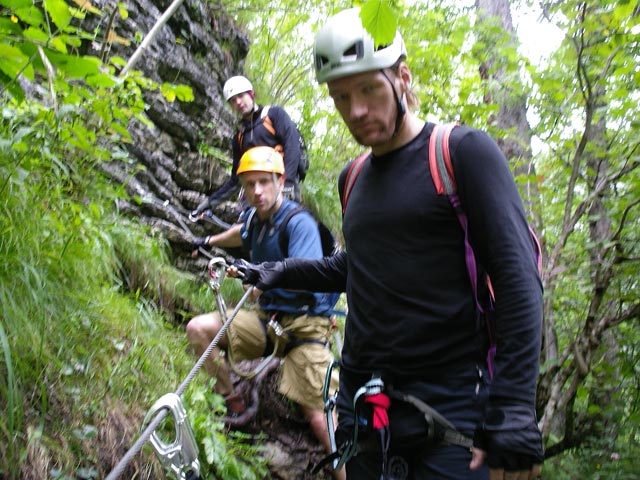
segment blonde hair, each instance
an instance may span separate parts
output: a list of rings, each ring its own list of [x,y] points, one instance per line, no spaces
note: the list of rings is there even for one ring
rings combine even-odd
[[[403,93],[404,93],[406,100],[407,106],[409,110],[414,112],[419,110],[420,105],[420,101],[416,93],[412,89],[410,85]],[[399,75],[399,71],[400,67],[403,63],[406,65],[403,58],[400,58],[393,66],[389,67],[397,77]]]

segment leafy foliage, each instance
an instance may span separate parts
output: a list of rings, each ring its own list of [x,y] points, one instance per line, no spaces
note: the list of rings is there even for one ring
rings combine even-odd
[[[48,0],[44,5],[10,0],[0,2],[0,94],[3,99],[0,126],[0,440],[0,478],[102,478],[123,454],[119,450],[107,451],[99,445],[116,444],[111,437],[133,439],[142,421],[142,406],[152,404],[158,394],[182,380],[193,363],[190,355],[175,355],[187,348],[183,330],[172,322],[160,302],[166,296],[186,304],[204,305],[204,294],[191,277],[171,267],[164,241],[152,237],[144,227],[121,218],[116,207],[118,199],[125,196],[122,186],[111,183],[102,173],[102,165],[113,159],[128,160],[124,146],[129,140],[127,125],[135,118],[145,123],[143,91],[158,88],[167,98],[188,101],[193,98],[189,86],[157,85],[136,73],[120,79],[114,72],[123,62],[115,56],[108,65],[96,58],[77,54],[81,42],[96,37],[75,24],[88,13],[101,13],[87,1],[80,10],[61,0]],[[240,438],[227,441],[221,435],[215,446],[228,452],[215,468],[244,472],[264,471]],[[132,468],[144,477],[161,475],[158,462],[147,453]]]
[[[110,42],[130,42],[108,30],[84,31],[83,18],[105,13],[89,2],[72,6],[63,0],[47,0],[43,5],[24,0],[0,0],[0,94],[3,99],[0,126],[0,443],[0,476],[18,479],[25,464],[37,478],[99,477],[104,459],[97,458],[95,444],[110,431],[104,424],[127,404],[132,424],[125,429],[132,437],[142,416],[139,405],[147,405],[167,384],[174,385],[191,364],[191,357],[171,354],[185,349],[183,332],[168,320],[159,298],[179,299],[201,311],[209,307],[210,292],[193,286],[190,277],[171,268],[164,243],[119,217],[115,204],[124,191],[103,178],[100,166],[113,158],[126,159],[127,124],[134,117],[145,122],[143,91],[156,88],[170,100],[189,101],[193,96],[188,86],[156,85],[136,73],[120,79],[116,74],[124,59],[79,55],[83,42],[98,42],[107,50]],[[527,97],[533,138],[544,147],[534,160],[540,199],[538,206],[545,249],[545,338],[538,403],[548,454],[545,478],[633,478],[640,425],[638,388],[639,338],[635,326],[638,320],[639,154],[637,108],[639,79],[638,5],[625,1],[568,1],[546,5],[545,16],[565,31],[565,40],[541,69],[521,58],[497,21],[477,25],[470,2],[412,2],[408,5],[370,0],[363,5],[363,15],[376,38],[383,44],[398,23],[408,47],[416,94],[425,101],[419,114],[433,121],[456,120],[490,130],[499,139],[513,134],[490,124],[498,108],[485,92]],[[304,187],[305,201],[337,232],[341,223],[335,180],[346,162],[360,152],[321,87],[317,89],[311,67],[311,37],[327,17],[354,2],[266,2],[246,0],[225,5],[249,31],[253,42],[244,70],[256,85],[258,102],[282,104],[299,124],[309,146],[313,164]],[[223,477],[258,478],[266,472],[252,439],[227,437],[208,413],[222,404],[203,387],[193,386],[185,399],[208,465]],[[501,85],[487,85],[478,66],[500,56]],[[142,477],[158,466],[146,457],[136,465]],[[127,18],[126,6],[119,3],[113,14]],[[220,153],[201,148],[218,161]]]

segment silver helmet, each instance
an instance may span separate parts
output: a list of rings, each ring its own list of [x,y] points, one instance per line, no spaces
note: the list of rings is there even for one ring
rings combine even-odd
[[[397,32],[392,43],[388,45],[375,46],[374,40],[362,25],[359,8],[351,8],[340,12],[329,19],[317,34],[314,47],[315,66],[317,81],[323,83],[339,78],[368,71],[379,70],[393,66],[398,60],[406,58],[407,52],[402,36]]]
[[[250,81],[246,77],[242,76],[233,76],[226,81],[223,88],[223,93],[225,101],[229,101],[229,99],[238,94],[250,91],[253,91],[253,87]]]

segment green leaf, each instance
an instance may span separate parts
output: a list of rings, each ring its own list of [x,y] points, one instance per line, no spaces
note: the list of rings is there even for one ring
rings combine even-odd
[[[15,35],[19,35],[21,31],[20,26],[15,23],[8,18],[2,17],[0,20],[0,33]]]
[[[176,98],[181,101],[194,101],[194,96],[191,87],[184,85],[173,85],[168,83],[164,83],[161,88],[162,94],[171,102],[175,101]]]
[[[57,37],[53,37],[49,43],[50,46],[56,50],[62,53],[68,53],[67,46],[66,44],[61,37],[55,36]]]
[[[24,8],[27,7],[31,6],[33,4],[32,0],[0,0],[0,6],[6,7],[10,9]]]
[[[70,13],[69,7],[64,0],[45,0],[45,5],[46,9],[54,23],[59,29],[64,30],[69,24],[72,18],[71,11]]]
[[[126,4],[121,2],[120,1],[117,5],[119,13],[122,19],[126,20],[128,17],[128,9]]]
[[[0,70],[13,80],[20,73],[30,80],[34,80],[34,73],[32,65],[29,62],[29,58],[20,50],[4,43],[0,43]]]
[[[44,17],[41,11],[37,8],[31,5],[32,6],[19,8],[15,10],[14,14],[22,21],[32,26],[37,27],[43,25],[44,21]]]
[[[38,28],[28,27],[22,32],[25,38],[32,41],[35,43],[47,44],[49,37],[45,32]]]
[[[369,0],[362,6],[360,14],[364,28],[370,33],[374,40],[375,46],[391,44],[394,40],[397,28],[397,20],[392,10],[385,1],[379,0],[373,1]]]
[[[110,88],[116,85],[116,82],[112,76],[104,73],[98,73],[100,74],[91,75],[87,76],[87,84],[91,86],[98,87],[103,87]]]
[[[82,57],[77,57],[69,55],[56,55],[55,57],[51,56],[59,59],[57,66],[64,73],[67,78],[84,78],[91,75],[95,75],[99,74],[99,67],[101,63],[97,58],[88,56]]]

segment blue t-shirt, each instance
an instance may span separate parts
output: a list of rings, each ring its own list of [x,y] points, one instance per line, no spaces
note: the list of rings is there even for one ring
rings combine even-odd
[[[268,261],[279,261],[288,258],[299,258],[318,259],[323,257],[321,241],[317,223],[311,214],[304,210],[292,216],[287,223],[286,230],[288,237],[288,252],[283,252],[280,247],[279,232],[281,224],[291,210],[298,208],[299,204],[286,198],[276,213],[264,222],[259,219],[253,206],[247,209],[241,215],[242,222],[241,233],[244,249],[250,252],[250,258],[253,263],[260,263]],[[259,304],[262,310],[270,312],[277,311],[288,313],[327,316],[331,314],[338,298],[337,294],[315,293],[299,290],[273,289],[263,292],[259,299]]]

